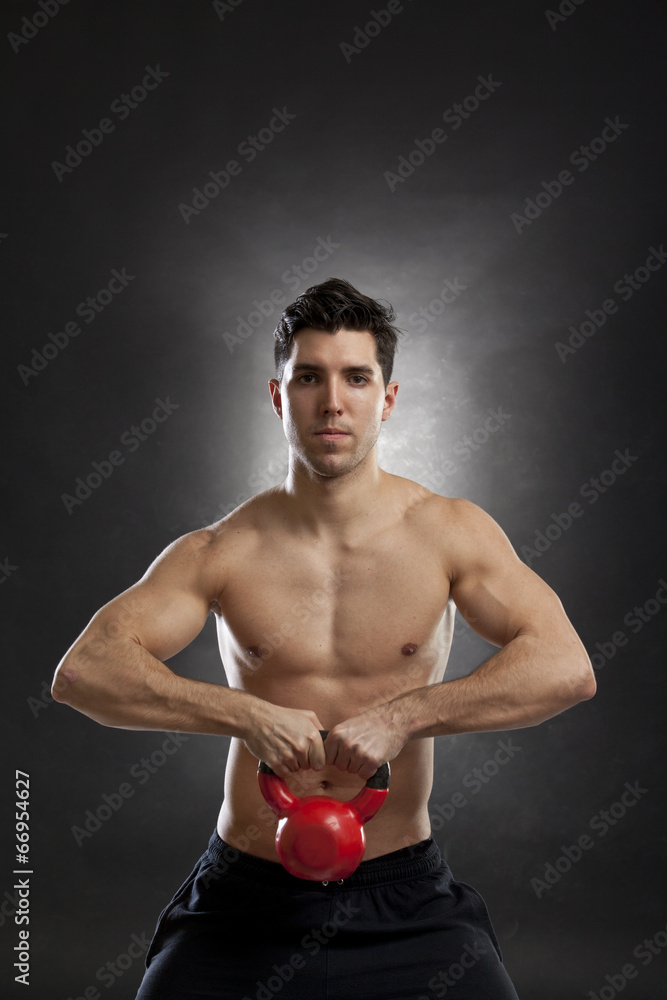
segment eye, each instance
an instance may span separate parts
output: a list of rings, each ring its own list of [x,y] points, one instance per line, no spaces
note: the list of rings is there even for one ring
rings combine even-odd
[[[357,385],[362,384],[366,382],[367,380],[364,376],[360,375],[354,375],[350,376],[354,379],[356,379],[361,380],[353,384]]]
[[[299,375],[298,381],[300,382],[305,379],[311,379],[315,378],[315,375],[311,373],[307,373],[300,376]],[[311,383],[307,383],[305,384],[309,384]]]

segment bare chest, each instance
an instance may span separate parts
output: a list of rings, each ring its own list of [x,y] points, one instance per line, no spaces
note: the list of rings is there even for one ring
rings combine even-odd
[[[279,692],[282,704],[294,703],[304,690],[339,700],[344,687],[346,702],[355,697],[367,702],[369,689],[377,681],[394,693],[440,679],[447,659],[453,624],[453,607],[449,599],[449,583],[437,553],[428,541],[395,534],[374,539],[353,549],[334,551],[318,544],[264,539],[234,558],[227,574],[217,622],[220,651],[230,684],[276,701]]]

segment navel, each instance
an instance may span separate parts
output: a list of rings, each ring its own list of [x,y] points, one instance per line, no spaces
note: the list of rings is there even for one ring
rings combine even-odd
[[[412,655],[417,651],[419,645],[412,643],[406,643],[401,650],[402,654],[407,656]]]

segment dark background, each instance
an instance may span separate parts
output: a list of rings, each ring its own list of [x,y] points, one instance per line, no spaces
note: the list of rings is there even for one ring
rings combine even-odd
[[[229,9],[210,3],[82,3],[72,0],[37,29],[22,21],[44,10],[35,3],[4,4],[5,165],[3,217],[7,514],[3,520],[4,757],[0,940],[4,996],[76,997],[90,987],[116,1000],[133,998],[144,968],[139,959],[109,983],[97,971],[126,952],[133,936],[151,935],[158,915],[205,847],[221,800],[228,739],[192,735],[142,783],[130,774],[137,762],[161,749],[166,734],[107,729],[50,700],[48,690],[57,663],[97,609],[136,580],[168,542],[223,515],[244,499],[285,477],[287,447],[267,394],[278,305],[313,283],[336,275],[395,305],[405,336],[396,364],[398,407],[379,438],[381,465],[441,493],[470,498],[498,520],[524,559],[557,591],[597,666],[598,696],[537,727],[512,733],[515,755],[491,774],[501,732],[437,739],[432,811],[434,834],[457,878],[474,883],[488,902],[505,960],[522,1000],[596,996],[651,1000],[667,994],[663,771],[665,580],[663,407],[665,270],[639,271],[631,298],[617,289],[667,237],[664,203],[664,8],[586,0],[550,22],[542,3],[408,2],[357,53],[341,50],[384,4],[244,1]],[[14,767],[30,774],[31,995],[13,982]],[[169,664],[186,676],[224,683],[211,620],[197,640]],[[467,673],[494,651],[459,621],[450,676]],[[234,157],[242,171],[187,224],[180,208]],[[268,125],[276,107],[296,117],[249,163],[238,144]],[[89,324],[75,310],[124,268],[133,278]],[[128,780],[135,793],[79,845],[73,832]],[[527,225],[511,218],[568,167],[574,180]],[[115,129],[58,180],[54,166],[107,116]],[[582,171],[570,162],[571,153],[602,134],[607,117],[628,126]],[[386,177],[437,127],[448,136],[391,191]],[[610,297],[618,309],[563,360],[556,348]],[[455,129],[442,116],[491,74],[495,91]],[[110,106],[158,66],[168,76],[122,119]],[[63,500],[115,450],[124,460],[79,503]],[[544,875],[584,833],[594,845],[549,885]],[[172,403],[173,412],[140,440],[124,434],[150,417],[158,399]],[[226,339],[262,305],[266,316],[245,340]],[[603,476],[604,492],[590,483],[611,467],[617,451],[628,456],[621,472]],[[643,791],[633,806],[613,806],[636,781]],[[42,353],[77,318],[81,333]],[[506,414],[492,434],[482,430],[489,411]],[[655,942],[648,962],[632,952],[646,939]],[[613,822],[602,835],[596,816],[611,807]],[[488,778],[474,794],[469,775],[476,767]],[[465,290],[444,307],[446,281]],[[568,525],[563,513],[575,502],[583,512]],[[638,971],[632,979],[618,978],[627,962]],[[467,804],[446,809],[457,790]],[[323,242],[329,257],[311,269]]]

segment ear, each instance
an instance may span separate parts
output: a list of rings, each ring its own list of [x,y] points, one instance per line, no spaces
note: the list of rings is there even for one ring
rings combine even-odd
[[[383,421],[387,420],[393,411],[395,405],[399,384],[397,381],[393,381],[388,384],[385,393],[385,397],[382,415],[382,419]]]
[[[277,379],[273,378],[268,382],[272,401],[273,409],[280,419],[282,419],[282,402],[280,384]]]

